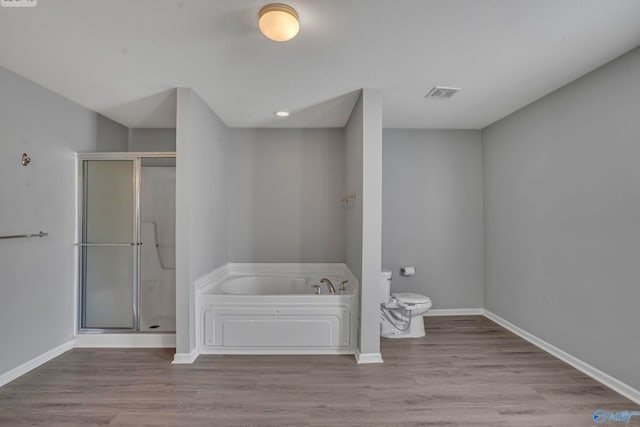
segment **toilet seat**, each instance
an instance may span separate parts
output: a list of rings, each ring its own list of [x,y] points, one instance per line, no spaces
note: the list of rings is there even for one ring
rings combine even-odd
[[[399,302],[410,304],[424,304],[428,303],[431,304],[431,299],[423,295],[418,294],[414,293],[393,293],[392,296],[394,298]]]
[[[419,311],[428,309],[431,307],[431,303],[417,304],[415,304],[405,303],[401,301],[397,301],[397,306],[411,311]]]
[[[425,296],[419,294],[409,293],[399,293],[395,294],[392,294],[391,300],[392,300],[390,308],[394,306],[402,308],[408,310],[417,312],[424,311],[428,310],[432,305],[431,299]]]

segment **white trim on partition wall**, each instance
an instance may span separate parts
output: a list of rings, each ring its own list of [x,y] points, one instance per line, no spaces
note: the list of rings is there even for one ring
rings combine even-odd
[[[361,353],[357,351],[356,350],[355,357],[357,364],[366,364],[379,363],[383,363],[383,361],[381,353]]]
[[[134,333],[112,334],[108,333],[102,334],[85,333],[76,335],[74,346],[82,348],[174,348],[176,344],[175,333],[166,333],[138,334]]]
[[[73,348],[74,346],[74,341],[70,340],[34,358],[11,370],[5,373],[0,375],[0,387],[12,381],[58,356]]]
[[[196,360],[199,355],[198,349],[196,348],[191,351],[191,353],[175,353],[174,358],[172,364],[191,364]]]
[[[80,226],[79,222],[80,216],[80,163],[78,160],[76,155],[74,154],[74,206],[74,242],[80,242]],[[80,302],[79,298],[80,290],[80,276],[79,278],[80,266],[79,247],[74,247],[74,258],[73,301],[74,325],[74,331],[79,330],[79,314]]]
[[[640,404],[640,391],[619,380],[583,361],[571,355],[547,342],[524,330],[486,309],[485,308],[484,313],[485,317],[493,321],[499,325],[561,360],[606,386],[638,404]]]

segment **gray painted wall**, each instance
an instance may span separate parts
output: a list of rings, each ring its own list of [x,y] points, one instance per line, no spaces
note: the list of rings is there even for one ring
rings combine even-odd
[[[129,129],[126,127],[100,114],[97,114],[97,145],[94,151],[105,152],[124,152],[128,151]]]
[[[227,158],[229,238],[229,261],[236,262],[344,262],[344,209],[339,201],[344,194],[344,129],[231,129],[231,138]]]
[[[640,48],[631,52],[483,130],[485,203],[485,305],[489,310],[571,354],[640,390],[640,371],[637,364],[640,351],[640,125]]]
[[[226,165],[225,159],[228,142],[230,137],[229,130],[226,126],[193,90],[179,87],[177,95],[177,132],[176,207],[176,329],[177,353],[189,353],[196,347],[195,334],[195,297],[194,280],[228,262],[227,206]]]
[[[97,114],[0,67],[0,200],[0,235],[30,233],[42,230],[50,233],[49,237],[36,239],[0,240],[0,375],[71,339],[74,335],[75,253],[75,229],[76,161],[72,153],[79,151],[95,151],[97,147]],[[33,158],[28,168],[18,164],[23,151]]]
[[[432,300],[435,308],[483,308],[483,213],[482,178],[482,148],[480,131],[464,130],[404,130],[390,129],[383,132],[383,243],[382,250],[383,267],[393,271],[392,292],[413,292],[429,296]],[[400,276],[399,271],[402,266],[416,266],[416,275],[411,277]]]
[[[170,152],[176,151],[176,130],[172,128],[132,128],[128,130],[128,151],[133,152],[145,152],[149,151]]]

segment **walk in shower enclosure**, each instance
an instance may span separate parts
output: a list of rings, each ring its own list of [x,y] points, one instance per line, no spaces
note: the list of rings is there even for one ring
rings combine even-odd
[[[79,290],[78,332],[175,332],[175,153],[96,153],[78,155],[79,167]]]

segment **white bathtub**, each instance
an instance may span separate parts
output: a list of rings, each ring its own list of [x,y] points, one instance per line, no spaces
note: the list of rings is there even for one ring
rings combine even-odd
[[[199,280],[196,305],[198,316],[198,346],[201,354],[352,354],[355,342],[358,313],[358,282],[344,264],[230,264],[211,274],[207,280]],[[322,294],[318,296],[313,285],[319,284],[322,277],[329,278],[336,288],[336,294],[330,294],[326,285],[321,284]],[[344,291],[339,291],[339,285],[344,280],[349,280]]]
[[[212,289],[213,294],[232,295],[303,295],[314,294],[314,290],[307,282],[306,278],[279,277],[265,276],[229,276],[218,286]]]

